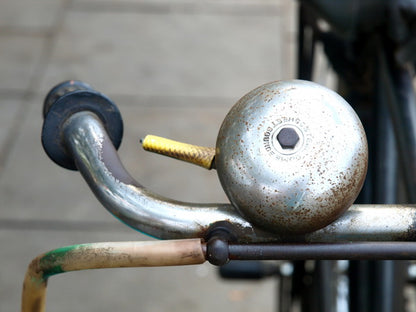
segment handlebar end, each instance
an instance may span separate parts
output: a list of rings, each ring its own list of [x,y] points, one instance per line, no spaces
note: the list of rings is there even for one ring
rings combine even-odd
[[[92,89],[89,85],[79,81],[66,81],[54,87],[47,95],[44,102],[43,112],[44,120],[41,137],[43,147],[49,158],[59,165],[67,169],[73,170],[77,170],[76,166],[72,157],[68,152],[65,146],[63,132],[65,121],[74,114],[83,111],[88,111],[96,114],[103,124],[110,138],[116,149],[120,146],[123,134],[123,123],[121,115],[117,107],[114,102],[104,95]]]
[[[43,111],[42,111],[44,119],[52,106],[58,99],[67,94],[75,91],[88,90],[93,91],[93,88],[89,85],[81,81],[75,80],[69,80],[58,84],[49,91],[45,98],[43,107]]]

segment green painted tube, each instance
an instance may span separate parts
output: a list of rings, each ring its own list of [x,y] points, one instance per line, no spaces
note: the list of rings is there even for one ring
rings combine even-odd
[[[144,242],[120,242],[98,243],[75,245],[59,248],[40,255],[32,260],[26,273],[23,287],[21,312],[44,312],[46,304],[46,291],[48,278],[54,275],[66,272],[80,270],[104,268],[135,267],[167,266],[200,264],[205,262],[204,248],[200,239],[189,239],[185,240],[154,241]]]

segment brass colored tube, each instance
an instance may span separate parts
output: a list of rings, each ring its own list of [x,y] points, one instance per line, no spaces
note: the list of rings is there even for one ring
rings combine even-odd
[[[22,312],[44,312],[45,308],[46,290],[48,278],[53,275],[71,271],[102,268],[137,267],[169,266],[199,264],[205,262],[205,256],[202,243],[200,239],[188,239],[186,240],[154,241],[144,242],[120,242],[98,243],[75,245],[56,249],[40,255],[33,259],[27,270],[24,282],[22,296]]]
[[[142,141],[141,139],[142,146],[146,151],[150,151],[156,153],[167,156],[197,165],[207,169],[213,169],[214,167],[215,148],[205,147],[183,143],[176,141],[152,135],[147,135]]]

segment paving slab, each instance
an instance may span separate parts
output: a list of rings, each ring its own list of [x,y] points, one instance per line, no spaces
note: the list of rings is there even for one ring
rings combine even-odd
[[[179,4],[192,6],[193,5],[203,4],[212,5],[232,5],[236,7],[245,5],[249,4],[255,6],[261,6],[272,5],[277,7],[281,7],[286,5],[287,0],[207,0],[203,1],[199,0],[120,0],[116,1],[102,0],[73,0],[72,7],[76,6],[83,3],[92,3],[95,5],[109,5],[113,4],[132,5],[139,5],[143,3],[155,3],[159,5],[179,5]]]
[[[18,122],[16,119],[21,108],[23,100],[22,96],[4,96],[0,98],[0,103],[1,107],[0,114],[0,175],[3,166],[7,159],[6,159],[10,149],[9,140],[14,140],[9,136],[13,135],[13,128],[16,127],[15,123]]]
[[[0,183],[0,218],[7,219],[12,218],[16,219],[67,220],[78,220],[86,217],[85,212],[99,206],[86,187],[79,174],[61,169],[50,161],[43,150],[40,141],[41,128],[42,124],[41,113],[42,102],[41,98],[36,98],[27,104],[27,116],[20,130],[13,148],[9,156],[9,160],[4,168]],[[98,215],[102,212],[98,209]]]
[[[240,96],[261,84],[286,77],[284,65],[285,61],[282,57],[283,48],[280,30],[282,27],[277,16],[229,16],[178,14],[159,15],[124,12],[119,14],[106,12],[91,14],[81,11],[70,11],[67,16],[54,48],[42,87],[44,92],[57,82],[68,79],[78,79],[87,81],[108,94],[139,95],[202,96],[216,96],[229,97]]]
[[[35,1],[27,0],[21,0],[17,1],[13,0],[2,0],[0,4],[0,31],[24,32],[28,32],[36,34],[42,31],[49,31],[52,27],[61,8],[65,1],[63,0],[39,0]]]
[[[230,15],[277,15],[281,9],[287,6],[287,1],[283,0],[243,0],[239,1],[231,0],[210,0],[206,1],[184,0],[175,0],[171,1],[165,0],[138,0],[134,1],[126,0],[115,1],[97,0],[90,1],[82,0],[76,0],[71,3],[71,8],[80,10],[97,11],[139,11],[143,13],[172,14],[172,13],[191,14],[214,14],[219,15],[223,14]]]
[[[0,33],[0,51],[1,55],[0,68],[0,93],[5,93],[7,94],[21,92],[25,92],[29,87],[32,77],[40,59],[43,51],[43,46],[45,43],[45,37],[41,36],[12,35]]]

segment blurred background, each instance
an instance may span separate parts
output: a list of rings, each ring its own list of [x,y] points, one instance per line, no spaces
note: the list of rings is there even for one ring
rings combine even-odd
[[[41,146],[40,137],[42,123],[41,112],[44,95],[57,83],[70,79],[83,80],[115,101],[124,118],[125,134],[119,153],[126,167],[138,181],[157,193],[179,200],[197,202],[227,202],[214,171],[210,171],[142,151],[138,140],[149,133],[199,145],[214,146],[218,129],[227,112],[238,99],[250,90],[269,81],[295,78],[296,2],[287,0],[75,0],[1,0],[0,8],[0,311],[19,311],[21,287],[27,264],[38,254],[57,247],[73,244],[104,241],[148,240],[149,238],[128,228],[112,217],[96,200],[79,174],[58,167],[48,159]],[[228,282],[218,279],[216,267],[208,265],[168,268],[103,270],[69,273],[51,278],[48,285],[47,311],[70,311],[273,311],[275,307],[276,280],[272,279],[256,282]]]

